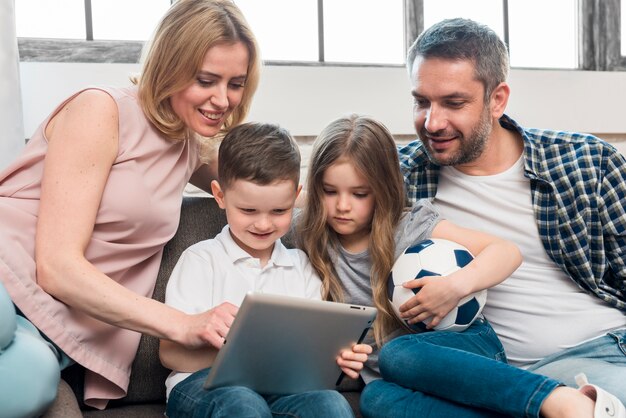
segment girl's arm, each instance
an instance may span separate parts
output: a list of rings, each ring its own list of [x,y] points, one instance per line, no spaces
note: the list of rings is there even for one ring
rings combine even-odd
[[[72,307],[106,323],[178,342],[189,347],[206,346],[209,320],[208,314],[188,315],[152,299],[140,296],[117,283],[95,268],[84,256],[93,230],[97,213],[110,170],[118,152],[118,111],[115,101],[106,93],[99,90],[87,90],[74,98],[56,114],[45,129],[49,142],[42,182],[42,190],[35,245],[37,277],[38,284],[49,294]]]
[[[482,232],[460,227],[448,221],[444,220],[436,224],[431,237],[450,240],[458,243],[469,249],[475,257],[468,265],[446,277],[427,277],[407,282],[404,287],[411,288],[421,288],[420,292],[400,307],[403,317],[411,324],[419,322],[431,317],[432,321],[429,325],[430,329],[437,325],[445,315],[457,305],[461,299],[470,294],[499,284],[512,274],[521,264],[522,256],[516,245],[510,242]]]

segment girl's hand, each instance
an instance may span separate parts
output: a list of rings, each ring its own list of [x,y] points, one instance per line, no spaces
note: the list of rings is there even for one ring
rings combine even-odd
[[[238,307],[228,302],[223,303],[201,314],[191,315],[191,322],[186,334],[182,337],[187,339],[183,345],[191,349],[205,347],[207,343],[218,349],[222,347],[229,330],[238,311]]]
[[[368,356],[372,351],[372,347],[367,344],[356,344],[350,349],[343,350],[337,358],[337,363],[346,376],[352,379],[357,379],[363,367],[364,362],[367,360]]]
[[[454,309],[462,298],[468,294],[465,290],[460,288],[458,280],[453,280],[452,276],[430,276],[405,282],[402,286],[409,289],[419,289],[418,293],[402,305],[400,307],[401,317],[409,322],[410,325],[430,319],[427,328],[431,329],[440,323],[443,318],[453,309]]]

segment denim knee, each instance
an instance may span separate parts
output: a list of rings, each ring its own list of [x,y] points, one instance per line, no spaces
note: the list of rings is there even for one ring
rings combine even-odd
[[[432,361],[424,347],[427,344],[419,338],[419,334],[402,335],[394,339],[383,346],[379,353],[379,370],[382,377],[394,375],[394,370],[399,367],[402,368],[405,363],[406,356],[409,356],[412,367],[419,368],[422,363]]]
[[[355,418],[350,406],[345,397],[335,390],[318,390],[288,395],[266,395],[265,398],[274,416],[281,416],[305,418],[331,417],[342,418]]]
[[[196,391],[194,387],[190,387],[191,390],[185,390],[184,381],[174,387],[168,400],[166,414],[170,418],[175,418],[179,417],[192,418],[210,417],[215,418],[239,417],[258,418],[271,418],[272,415],[264,398],[250,389],[240,386],[225,387],[209,390]]]
[[[346,398],[338,392],[334,390],[324,390],[320,391],[314,392],[315,396],[316,410],[323,411],[325,415],[339,418],[342,417],[353,417],[354,415],[350,406]]]
[[[272,416],[266,401],[260,394],[248,388],[240,386],[234,386],[227,388],[221,388],[225,391],[222,396],[213,399],[214,411],[210,416],[215,418],[222,417],[226,418],[235,416],[242,417],[250,417],[269,418]]]
[[[360,411],[363,417],[368,418],[375,418],[381,416],[381,411],[386,410],[385,393],[383,387],[385,384],[383,380],[379,379],[380,380],[375,380],[367,384],[361,392],[360,401]]]

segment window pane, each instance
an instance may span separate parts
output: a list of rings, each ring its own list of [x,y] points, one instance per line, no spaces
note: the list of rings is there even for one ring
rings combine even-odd
[[[317,0],[311,0],[235,0],[249,23],[260,45],[262,60],[318,61]]]
[[[91,0],[92,8],[93,38],[99,40],[132,40],[145,41],[151,38],[152,33],[160,19],[170,6],[170,0]]]
[[[403,64],[405,58],[404,41],[403,0],[389,0],[382,2],[378,0],[332,0],[324,2],[324,27],[325,37],[324,41],[325,61],[330,62],[371,63]]]
[[[86,39],[86,30],[84,6],[84,0],[15,0],[16,37],[49,38],[76,39]]]
[[[502,40],[504,37],[502,0],[424,0],[424,26],[427,28],[444,19],[459,17],[471,19],[486,25],[493,29]]]
[[[547,68],[578,68],[578,30],[578,3],[570,0],[509,0],[509,34],[511,66],[516,67]]]

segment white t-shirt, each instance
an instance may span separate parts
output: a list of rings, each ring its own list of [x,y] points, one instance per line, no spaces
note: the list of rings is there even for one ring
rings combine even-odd
[[[165,303],[186,313],[195,314],[204,312],[226,301],[240,306],[247,292],[254,291],[321,300],[321,282],[304,251],[296,249],[288,249],[277,239],[270,260],[263,268],[260,264],[260,260],[251,256],[237,245],[231,237],[229,227],[225,226],[223,230],[213,239],[202,241],[184,251],[172,272],[166,290]],[[191,374],[172,371],[166,381],[167,397],[175,385]]]
[[[451,167],[442,167],[434,204],[443,217],[461,226],[486,232],[509,240],[517,244],[523,256],[522,265],[506,280],[488,291],[488,300],[483,312],[500,338],[510,363],[522,367],[527,367],[549,355],[601,335],[613,329],[626,326],[626,316],[622,312],[583,290],[549,258],[543,247],[536,224],[532,205],[529,180],[523,174],[523,161],[521,157],[514,166],[504,172],[489,176],[468,176]]]

